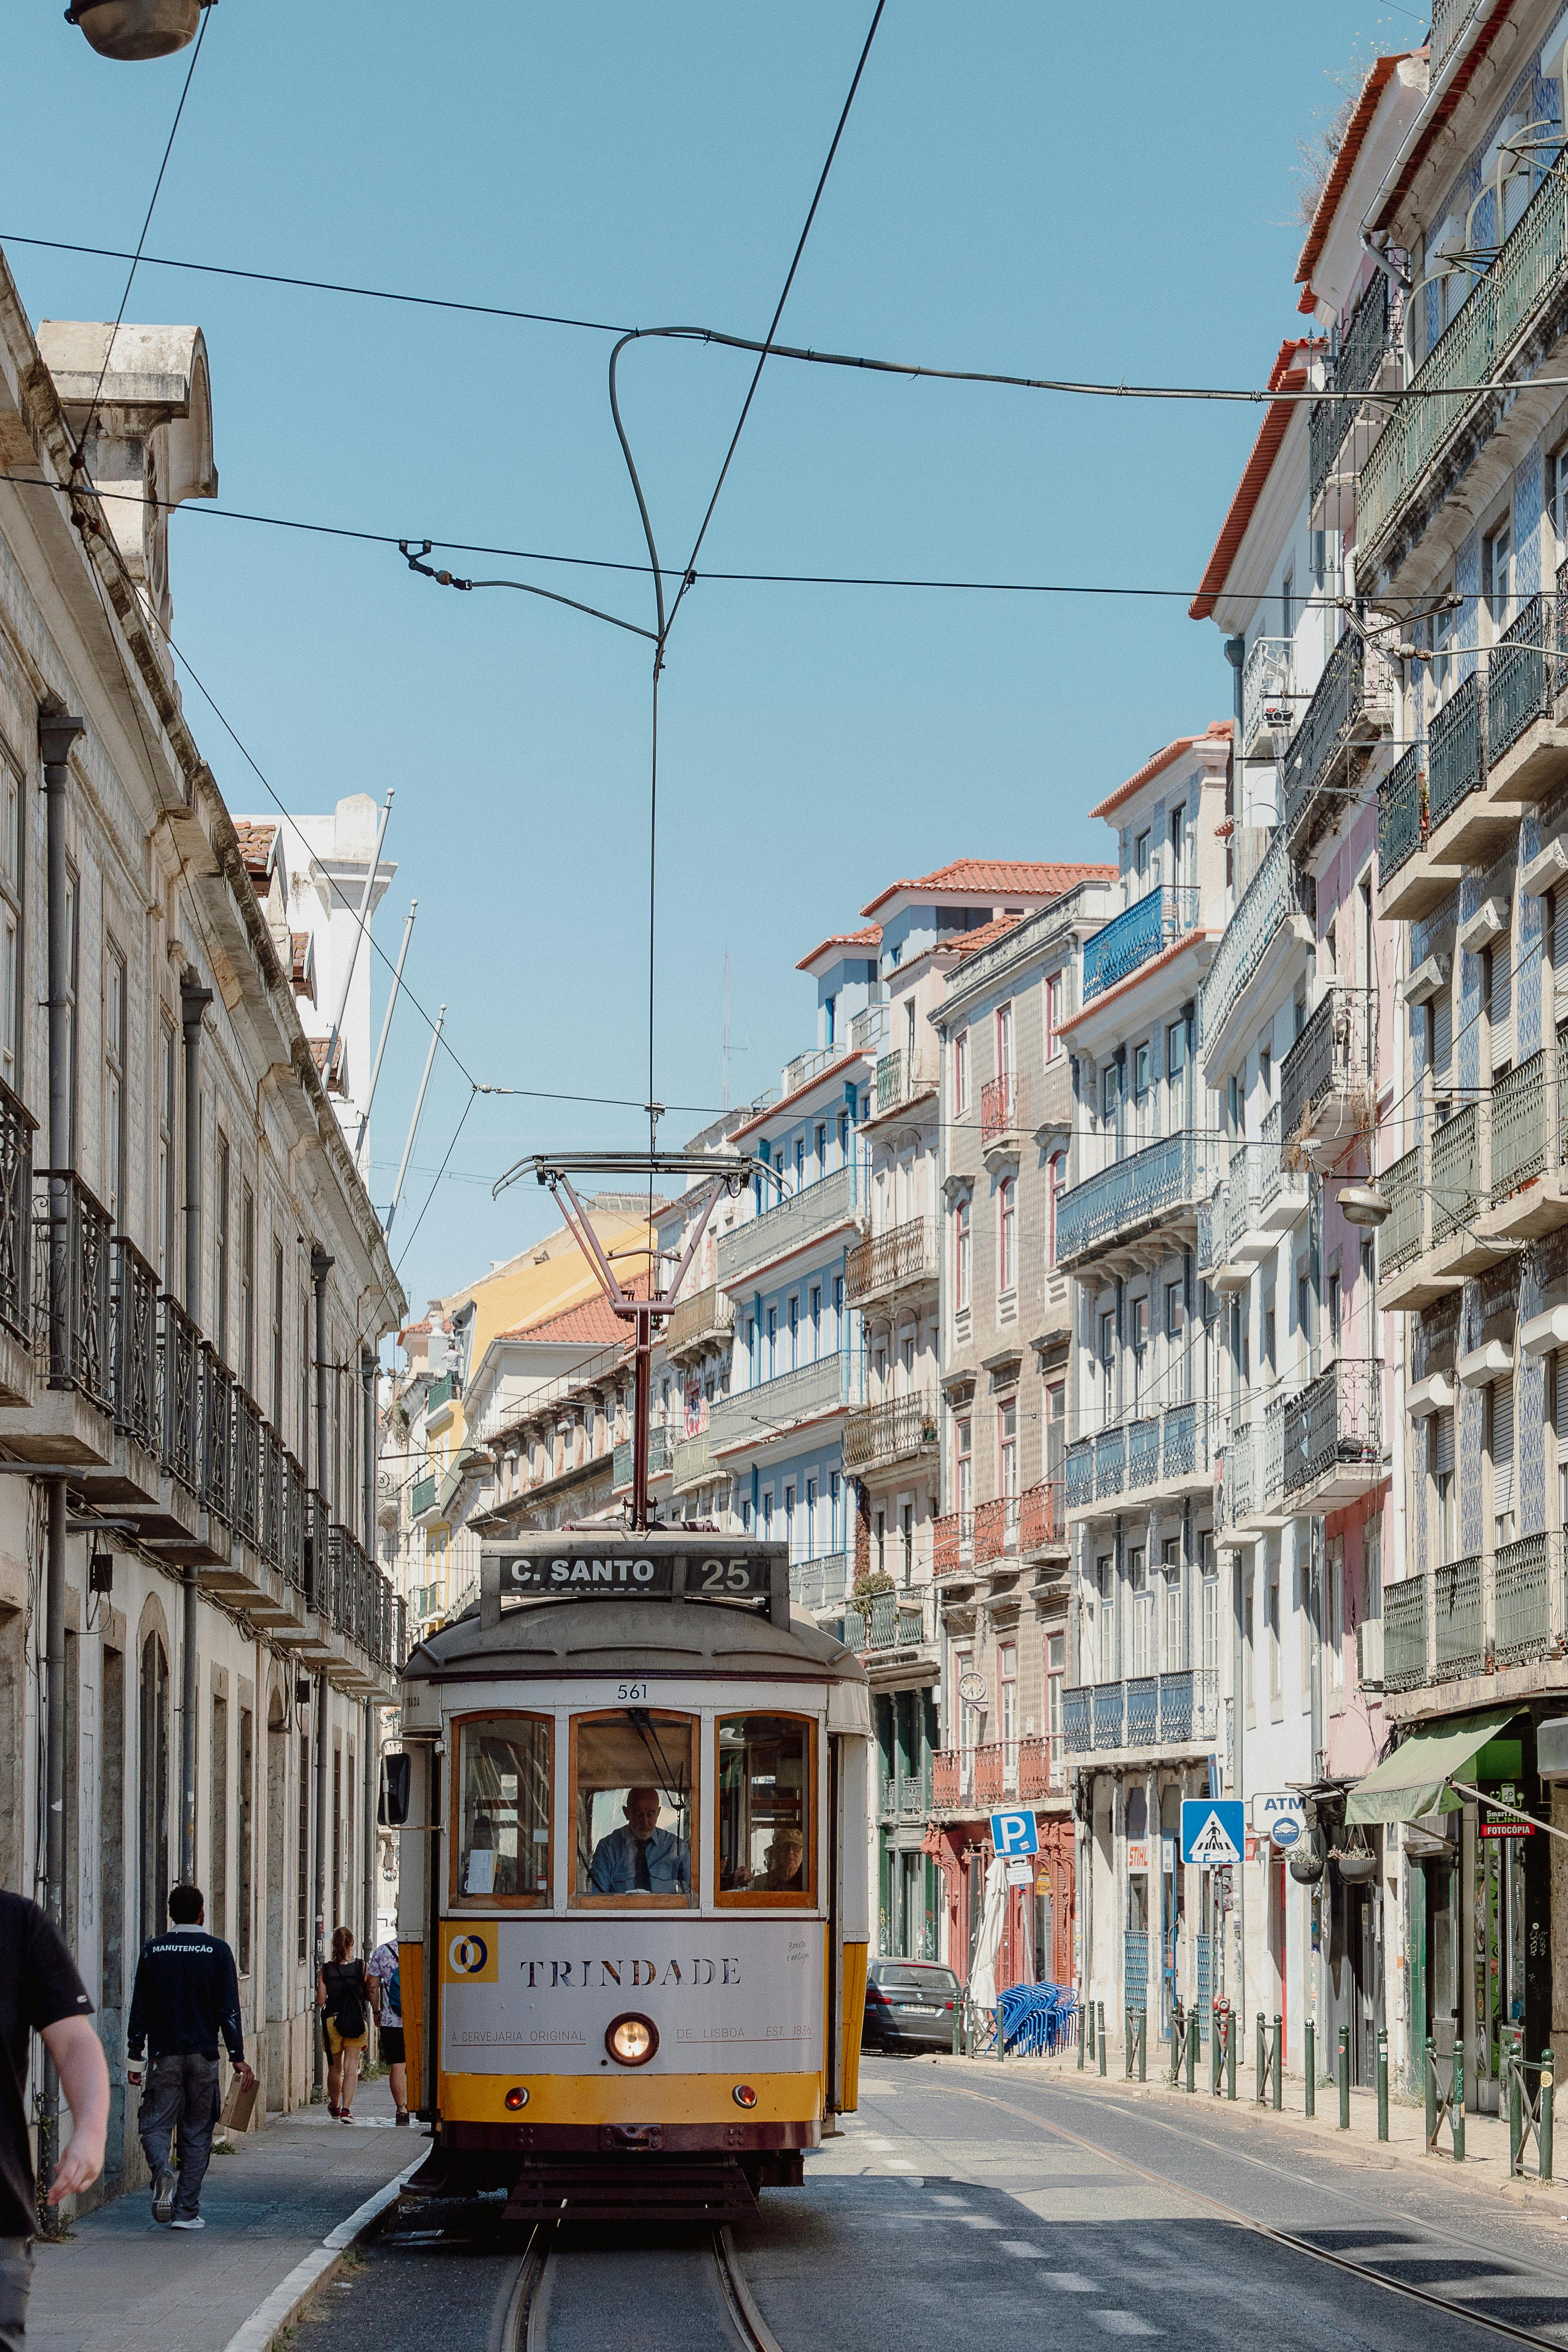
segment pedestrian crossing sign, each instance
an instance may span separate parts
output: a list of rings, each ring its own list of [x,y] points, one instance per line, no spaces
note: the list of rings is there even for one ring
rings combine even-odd
[[[1182,1854],[1184,1862],[1204,1867],[1226,1866],[1241,1861],[1246,1834],[1242,1801],[1205,1798],[1182,1801]]]

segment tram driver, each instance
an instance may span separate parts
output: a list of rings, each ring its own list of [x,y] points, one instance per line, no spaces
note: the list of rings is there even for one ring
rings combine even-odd
[[[689,1843],[672,1832],[659,1829],[660,1796],[656,1787],[642,1785],[629,1788],[624,1806],[627,1824],[606,1834],[595,1844],[588,1879],[594,1892],[602,1895],[689,1895]]]

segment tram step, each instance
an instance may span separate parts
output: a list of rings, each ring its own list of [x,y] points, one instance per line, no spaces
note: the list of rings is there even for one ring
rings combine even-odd
[[[578,2159],[560,2158],[526,2164],[511,2189],[504,2218],[512,2221],[568,2219],[575,2222],[650,2220],[719,2222],[754,2216],[757,2202],[746,2173],[733,2158],[693,2161],[674,2157],[607,2156]]]

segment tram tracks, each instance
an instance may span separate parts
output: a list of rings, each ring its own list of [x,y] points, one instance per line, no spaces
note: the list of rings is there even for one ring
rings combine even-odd
[[[537,2225],[522,2255],[496,2299],[486,2352],[551,2352],[551,2323],[556,2291],[563,2274],[563,2227],[556,2222]],[[721,2225],[695,2238],[688,2252],[706,2268],[711,2263],[710,2284],[716,2288],[721,2313],[741,2352],[783,2352],[759,2309],[744,2275],[730,2229]],[[679,2293],[683,2307],[689,2305],[691,2285],[667,2278],[664,2284]],[[661,2262],[668,2267],[674,2251],[667,2246],[660,2250]]]
[[[1142,2165],[1100,2141],[994,2095],[961,2084],[951,2084],[961,2095],[1007,2113],[1046,2133],[1110,2162],[1153,2187],[1176,2189],[1223,2220],[1289,2251],[1514,2342],[1542,2347],[1544,2352],[1563,2352],[1568,2339],[1568,2317],[1550,2324],[1564,2332],[1547,2334],[1489,2311],[1483,2300],[1443,2295],[1431,2287],[1352,2258],[1347,2252],[1317,2242],[1313,2235],[1284,2229],[1233,2206],[1183,2179]],[[1498,2254],[1495,2250],[1460,2232],[1435,2228],[1432,2224],[1319,2182],[1159,2119],[1146,2118],[1172,2136],[1234,2160],[1242,2161],[1354,2205],[1363,2215],[1387,2212],[1390,2227],[1385,2234],[1392,2242],[1401,2231],[1417,2230],[1433,2248],[1459,2245],[1474,2250],[1494,2266],[1496,2273],[1568,2285],[1568,2272]]]

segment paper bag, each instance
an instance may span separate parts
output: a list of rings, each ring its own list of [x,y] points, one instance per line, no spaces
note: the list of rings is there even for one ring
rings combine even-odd
[[[254,2075],[247,2083],[237,2072],[231,2075],[219,2119],[220,2127],[234,2132],[243,2132],[248,2128],[258,2092],[258,2080]]]

